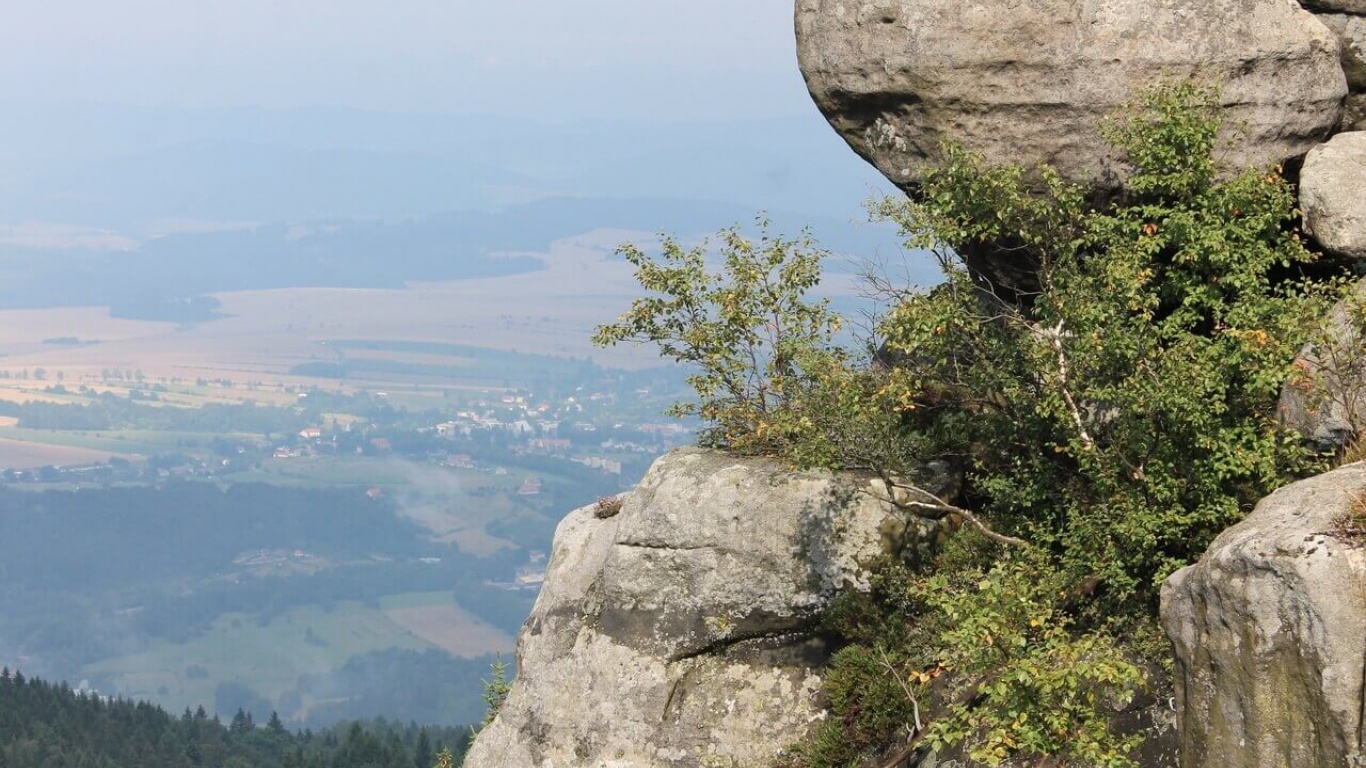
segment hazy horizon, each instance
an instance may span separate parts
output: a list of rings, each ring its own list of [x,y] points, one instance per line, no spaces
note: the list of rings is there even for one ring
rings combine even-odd
[[[39,224],[100,230],[124,244],[181,226],[427,216],[453,211],[494,210],[547,198],[678,199],[837,219],[861,219],[864,199],[892,191],[879,174],[850,151],[812,104],[796,64],[791,0],[660,2],[588,0],[570,5],[534,0],[508,5],[399,0],[379,6],[354,0],[205,2],[65,0],[19,8],[0,31],[0,106],[12,118],[0,124],[0,228]]]
[[[628,0],[586,0],[571,5],[535,0],[514,4],[397,0],[379,6],[358,0],[228,1],[135,0],[114,4],[85,0],[67,0],[13,9],[0,33],[0,99],[69,103],[110,103],[165,107],[322,106],[376,109],[392,112],[577,119],[669,116],[680,119],[813,115],[796,63],[792,35],[792,6],[789,0],[632,2]]]
[[[876,306],[854,280],[860,259],[889,262],[893,275],[925,281],[930,261],[903,256],[893,226],[866,223],[865,198],[895,191],[831,129],[809,99],[795,60],[791,0],[595,0],[485,4],[445,0],[125,0],[60,0],[10,9],[0,39],[0,365],[0,628],[0,665],[179,709],[275,711],[293,726],[324,727],[345,718],[477,723],[492,653],[507,653],[535,595],[556,525],[567,511],[633,486],[657,455],[690,440],[694,423],[662,415],[684,395],[683,371],[641,344],[597,349],[590,338],[641,294],[631,266],[615,251],[623,241],[657,249],[662,231],[689,245],[732,225],[752,235],[762,211],[783,236],[806,231],[834,253],[818,295],[860,324]]]

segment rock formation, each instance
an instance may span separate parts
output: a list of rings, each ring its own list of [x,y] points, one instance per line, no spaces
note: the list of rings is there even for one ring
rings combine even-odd
[[[1357,131],[1366,130],[1366,18],[1366,3],[1361,0],[1304,0],[1301,5],[1318,14],[1319,19],[1339,38],[1341,49],[1341,61],[1348,83],[1349,91],[1339,129],[1343,131]]]
[[[1366,88],[1366,17],[1343,14],[1322,14],[1316,17],[1340,39],[1340,59],[1350,91],[1359,92]]]
[[[1301,174],[1300,201],[1304,216],[1305,228],[1325,250],[1338,255],[1366,262],[1366,132],[1359,131],[1339,135],[1308,153]]]
[[[667,767],[688,768],[764,765],[807,734],[824,715],[818,693],[827,651],[813,630],[822,611],[841,589],[867,589],[867,565],[886,553],[905,553],[928,545],[935,523],[906,517],[882,501],[871,478],[793,471],[778,461],[736,458],[697,449],[682,449],[659,459],[614,516],[600,519],[593,505],[573,512],[558,526],[546,582],[518,641],[518,677],[497,719],[479,736],[465,763],[469,768]]]
[[[1261,502],[1246,520],[1221,534],[1198,564],[1179,571],[1163,586],[1162,622],[1175,648],[1178,716],[1182,734],[1181,761],[1183,768],[1294,768],[1362,765],[1366,667],[1366,548],[1339,533],[1342,523],[1366,508],[1366,464],[1359,463],[1286,487]]]
[[[1341,126],[1348,87],[1339,36],[1313,14],[1288,0],[985,0],[969,3],[954,0],[796,0],[798,59],[815,103],[849,145],[905,191],[914,192],[919,172],[942,163],[944,141],[959,143],[995,164],[1050,165],[1101,200],[1120,190],[1126,170],[1117,151],[1102,136],[1103,121],[1118,114],[1144,87],[1192,76],[1220,84],[1227,116],[1221,160],[1237,168],[1298,160]],[[1036,291],[1035,268],[1011,248],[981,243],[964,246],[959,254],[974,274],[1006,296]],[[1362,21],[1337,10],[1325,19],[1348,40],[1358,39]],[[1349,43],[1346,62],[1359,64]],[[1352,68],[1353,83],[1366,75]],[[1366,106],[1350,104],[1353,117]]]
[[[932,521],[909,518],[883,502],[873,478],[793,471],[778,462],[735,458],[694,448],[661,458],[613,516],[589,506],[571,513],[558,528],[546,583],[518,641],[518,678],[499,716],[478,738],[467,758],[469,768],[702,768],[766,764],[810,733],[825,713],[818,693],[828,650],[815,630],[819,615],[842,589],[867,589],[868,565],[882,555],[924,554],[937,532]],[[813,98],[838,132],[892,181],[913,194],[915,173],[941,161],[941,141],[954,140],[998,163],[1049,164],[1101,197],[1120,188],[1124,168],[1097,129],[1145,86],[1191,75],[1221,83],[1229,128],[1223,161],[1235,167],[1305,159],[1301,195],[1308,230],[1327,250],[1366,260],[1366,133],[1343,134],[1322,145],[1337,129],[1366,129],[1366,0],[1139,0],[796,0],[798,55]],[[1282,489],[1215,541],[1202,561],[1173,575],[1163,590],[1162,620],[1175,649],[1182,764],[1186,768],[1260,768],[1363,765],[1366,652],[1366,549],[1334,531],[1366,498],[1366,464],[1355,465]],[[1338,435],[1334,414],[1287,390],[1286,410],[1306,434]],[[1009,286],[1029,276],[968,252],[968,265]],[[1160,701],[1117,716],[1154,731],[1163,723]],[[1167,765],[1166,749],[1154,739],[1145,764]],[[957,758],[927,756],[921,766],[960,764]]]
[[[1353,295],[1335,305],[1325,324],[1326,337],[1301,350],[1297,364],[1301,371],[1283,387],[1280,402],[1280,421],[1325,450],[1339,449],[1354,440],[1360,427],[1366,426],[1366,340],[1361,332],[1366,325],[1366,283],[1359,283]],[[1308,154],[1300,175],[1300,199],[1305,229],[1326,253],[1366,263],[1366,132],[1351,132],[1337,135]]]
[[[1193,74],[1221,84],[1231,126],[1240,126],[1225,160],[1242,167],[1301,157],[1337,127],[1347,89],[1336,37],[1314,15],[1285,0],[978,0],[796,0],[796,23],[799,61],[815,102],[849,144],[896,184],[911,190],[916,170],[941,161],[940,143],[950,139],[984,155],[990,162],[1056,166],[1067,179],[1101,189],[1114,187],[1122,176],[1115,154],[1098,133],[1100,119],[1114,113],[1144,86]],[[1360,0],[1333,0],[1334,10],[1362,13]]]

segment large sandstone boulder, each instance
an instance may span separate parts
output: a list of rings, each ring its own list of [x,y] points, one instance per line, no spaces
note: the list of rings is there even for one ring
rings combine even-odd
[[[1312,14],[1284,0],[796,0],[796,23],[799,61],[814,100],[840,134],[892,181],[909,190],[918,169],[941,162],[941,142],[951,138],[997,163],[1052,164],[1070,179],[1103,190],[1115,187],[1121,174],[1115,153],[1098,134],[1098,124],[1148,84],[1196,75],[1221,84],[1229,115],[1231,149],[1222,159],[1234,165],[1258,165],[1300,157],[1337,127],[1347,89],[1336,37]]]
[[[1366,260],[1366,130],[1337,135],[1307,155],[1300,179],[1300,205],[1304,213],[1305,229],[1328,251],[1354,259]]]
[[[935,523],[907,517],[882,502],[871,478],[794,471],[777,461],[738,458],[696,449],[683,449],[658,460],[615,516],[600,519],[593,505],[571,513],[558,528],[545,584],[518,641],[518,677],[497,719],[479,735],[464,764],[469,768],[691,768],[766,765],[788,745],[805,738],[825,713],[817,696],[827,652],[812,630],[821,613],[840,590],[868,588],[866,566],[884,553],[906,553],[928,543]]]
[[[1363,708],[1366,698],[1366,549],[1334,532],[1366,500],[1366,464],[1358,463],[1284,488],[1261,502],[1246,520],[1219,535],[1198,564],[1179,571],[1165,583],[1162,593],[1162,623],[1175,651],[1182,768],[1292,768],[1363,766]]]

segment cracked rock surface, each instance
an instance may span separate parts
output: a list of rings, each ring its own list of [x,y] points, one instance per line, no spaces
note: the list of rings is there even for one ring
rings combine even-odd
[[[1262,501],[1247,519],[1218,536],[1199,563],[1181,570],[1168,579],[1162,591],[1162,624],[1174,647],[1181,764],[1184,768],[1290,768],[1363,765],[1363,706],[1366,702],[1366,548],[1335,533],[1341,521],[1366,499],[1366,463],[1358,463],[1285,487]]]
[[[883,553],[911,555],[934,536],[934,522],[907,518],[880,500],[876,482],[867,477],[794,471],[779,461],[737,458],[699,449],[681,449],[659,459],[613,517],[599,520],[592,505],[573,512],[558,526],[545,584],[519,638],[517,679],[499,717],[479,735],[464,764],[470,768],[717,768],[768,764],[780,751],[807,736],[825,714],[818,693],[828,652],[813,631],[820,614],[841,589],[868,589],[866,566]]]

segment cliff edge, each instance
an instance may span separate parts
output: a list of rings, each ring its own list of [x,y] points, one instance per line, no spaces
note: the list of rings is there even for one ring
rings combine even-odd
[[[818,694],[828,651],[816,630],[822,612],[843,589],[868,590],[869,566],[882,556],[904,554],[929,545],[936,523],[906,516],[882,501],[881,484],[870,477],[794,470],[779,461],[739,458],[700,449],[679,449],[658,460],[610,518],[593,504],[570,513],[557,528],[546,583],[519,637],[517,679],[497,718],[479,735],[464,764],[470,768],[664,767],[717,768],[766,764],[809,734],[825,713]]]

